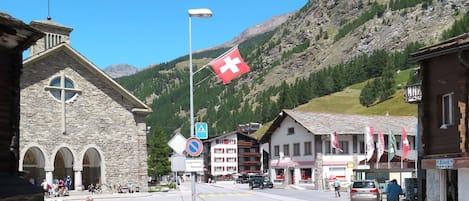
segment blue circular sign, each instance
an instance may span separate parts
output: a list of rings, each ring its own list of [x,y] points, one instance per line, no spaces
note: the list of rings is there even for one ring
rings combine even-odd
[[[187,140],[186,145],[186,151],[189,155],[194,157],[198,156],[202,153],[203,147],[203,145],[200,139],[196,138],[191,138]]]

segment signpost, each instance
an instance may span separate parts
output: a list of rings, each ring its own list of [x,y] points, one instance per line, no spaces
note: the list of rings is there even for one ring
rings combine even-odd
[[[208,139],[208,128],[207,123],[203,122],[199,122],[195,124],[195,129],[196,137],[200,139]]]
[[[186,143],[186,152],[191,156],[195,157],[199,156],[202,152],[203,148],[203,145],[201,141],[197,138],[189,138]]]
[[[191,159],[186,159],[186,164],[185,164],[187,173],[188,172],[199,172],[203,171],[203,159],[201,158],[193,158]]]
[[[177,153],[180,155],[182,155],[186,148],[185,146],[187,141],[187,140],[182,134],[178,132],[168,141],[168,145]]]

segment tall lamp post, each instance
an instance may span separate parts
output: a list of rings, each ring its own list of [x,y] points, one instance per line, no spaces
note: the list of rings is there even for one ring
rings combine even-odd
[[[203,9],[190,9],[188,10],[189,20],[189,60],[190,92],[190,134],[191,138],[195,137],[194,130],[194,113],[193,92],[193,74],[192,53],[192,17],[206,18],[210,18],[213,15],[211,10],[209,9],[201,8]],[[195,172],[191,172],[192,180],[192,185],[191,183],[192,189],[192,201],[196,201],[196,182],[195,178],[196,174]]]

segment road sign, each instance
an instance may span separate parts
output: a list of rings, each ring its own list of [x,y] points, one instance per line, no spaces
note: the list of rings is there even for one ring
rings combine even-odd
[[[186,159],[186,165],[185,163],[186,168],[185,171],[188,172],[202,172],[203,170],[204,165],[203,164],[203,159],[199,158],[194,158],[192,159]]]
[[[177,153],[181,155],[182,155],[184,151],[186,148],[186,144],[187,140],[183,135],[178,132],[168,141],[168,145]]]
[[[171,158],[171,170],[174,171],[185,171],[186,169],[186,157],[182,156],[174,156],[174,154]]]
[[[203,145],[200,139],[192,137],[194,138],[188,138],[186,145],[186,152],[191,156],[196,157],[194,156],[198,156],[202,153],[203,147]]]
[[[201,122],[199,122],[195,124],[195,129],[196,137],[200,139],[207,139],[208,137],[208,128],[207,123]]]

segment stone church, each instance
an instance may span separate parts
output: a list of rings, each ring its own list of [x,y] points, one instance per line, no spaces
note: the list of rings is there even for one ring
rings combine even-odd
[[[35,45],[30,47],[30,55],[23,63],[20,87],[20,146],[19,171],[24,171],[26,179],[30,179],[40,183],[44,178],[50,183],[57,179],[64,179],[69,175],[72,179],[72,189],[78,190],[86,189],[89,184],[102,184],[106,189],[111,189],[118,184],[125,185],[129,182],[139,185],[141,190],[147,190],[147,150],[145,117],[153,110],[126,90],[82,55],[70,46],[70,33],[74,29],[49,20],[33,21],[29,25],[45,33],[44,37],[38,40]]]

